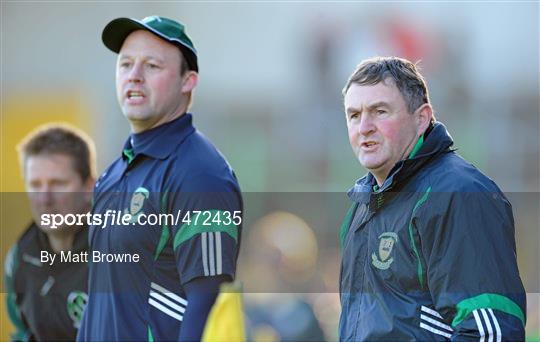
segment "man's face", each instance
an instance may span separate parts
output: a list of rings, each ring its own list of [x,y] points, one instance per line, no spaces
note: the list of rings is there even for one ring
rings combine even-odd
[[[150,129],[172,120],[182,114],[187,104],[187,97],[182,88],[185,77],[180,77],[180,68],[182,55],[179,49],[173,45],[164,41],[153,34],[143,30],[139,30],[132,33],[126,38],[119,53],[116,70],[116,78],[117,98],[124,114],[130,122],[132,128],[135,133]]]
[[[25,165],[25,185],[29,196],[33,219],[39,227],[42,213],[43,214],[79,214],[86,213],[90,208],[90,199],[93,180],[83,182],[80,176],[74,169],[71,157],[63,154],[47,154],[45,155],[33,155],[26,158]],[[40,228],[46,231],[47,227],[40,227]]]
[[[404,99],[400,92],[391,79],[387,79],[375,85],[361,85],[353,83],[346,93],[344,101],[347,123],[349,140],[352,148],[360,163],[374,175],[380,185],[384,182],[393,166],[399,161],[406,158],[412,150],[417,139],[422,131],[421,123],[416,112],[413,114],[409,113]]]

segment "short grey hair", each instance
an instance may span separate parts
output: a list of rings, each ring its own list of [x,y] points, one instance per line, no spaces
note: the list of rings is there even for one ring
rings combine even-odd
[[[407,105],[408,111],[412,113],[422,105],[430,102],[427,86],[424,78],[420,73],[417,65],[405,59],[397,57],[374,57],[362,61],[356,68],[347,81],[342,91],[344,97],[352,84],[367,85],[374,85],[384,81],[389,78],[393,80],[396,86],[402,95]]]

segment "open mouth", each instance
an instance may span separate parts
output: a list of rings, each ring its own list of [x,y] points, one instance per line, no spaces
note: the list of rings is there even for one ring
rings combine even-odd
[[[377,144],[376,142],[368,141],[370,142],[365,142],[361,144],[362,147],[369,148]]]
[[[128,90],[126,95],[127,99],[141,99],[145,97],[143,93],[139,91],[132,90]]]

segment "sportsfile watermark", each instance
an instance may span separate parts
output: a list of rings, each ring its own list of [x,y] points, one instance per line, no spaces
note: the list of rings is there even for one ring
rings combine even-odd
[[[174,214],[150,214],[140,213],[135,215],[119,210],[107,210],[104,214],[98,213],[70,214],[41,214],[40,226],[55,229],[64,226],[88,226],[104,228],[116,226],[130,226],[134,225],[145,226],[161,226],[165,225],[172,226],[184,225],[207,226],[228,226],[232,225],[239,226],[242,224],[242,211],[208,210],[199,210],[185,211],[179,210]]]
[[[131,200],[116,205],[111,199],[111,204],[101,209],[97,208],[89,212],[102,214],[100,227],[78,227],[93,234],[96,238],[113,231],[122,233],[127,243],[139,233],[146,238],[153,253],[164,231],[161,226],[114,225],[126,212],[132,215],[165,213],[177,215],[177,210],[213,210],[224,209],[230,211],[231,221],[234,217],[234,210],[241,210],[242,229],[224,229],[238,226],[220,227],[194,226],[196,217],[190,212],[192,226],[181,224],[186,212],[181,212],[176,226],[171,224],[166,248],[174,247],[174,237],[199,232],[221,231],[222,244],[226,235],[225,230],[237,233],[237,242],[240,246],[237,273],[245,292],[258,293],[326,293],[339,291],[340,273],[343,248],[348,247],[346,234],[341,229],[352,203],[347,194],[327,192],[274,192],[262,193],[244,192],[242,209],[218,205],[221,199],[214,205],[212,194],[202,194],[205,207],[195,207],[198,201],[190,199],[191,206],[178,205],[160,210],[160,201],[149,202],[142,206],[131,206]],[[540,192],[517,193],[504,193],[512,207],[515,224],[516,252],[522,279],[527,292],[540,293],[540,278],[537,260],[540,260],[540,228],[538,212],[540,200]],[[31,216],[28,193],[3,193],[2,229],[0,244],[5,256],[31,218],[44,232],[64,230],[76,230],[78,226],[68,227],[75,218],[70,216],[63,226],[49,217],[51,225],[55,223],[59,228],[54,230],[40,224],[42,213],[57,214],[78,213],[75,208],[67,208],[61,213],[57,207],[36,208],[37,216]],[[400,254],[400,250],[410,245],[409,225],[414,207],[410,207],[404,215],[396,218],[396,225],[380,225],[382,232],[376,235],[362,261],[372,270],[388,275],[405,261],[404,257],[411,254]],[[424,208],[428,212],[416,211],[418,215],[428,214],[435,209],[430,203],[438,203],[452,195],[454,200],[450,208],[465,209],[477,202],[482,193],[452,193],[430,192]],[[133,265],[115,257],[126,252],[116,244],[112,244],[108,250],[100,250],[100,262],[112,262],[123,268]],[[129,249],[129,254],[140,254],[140,261],[155,257],[144,253],[144,248]],[[111,291],[105,278],[98,281],[97,293]],[[32,264],[40,263],[40,254],[36,254],[32,260],[28,255],[22,262]],[[119,291],[133,292],[132,284],[123,284]],[[100,229],[104,225],[106,209],[116,210],[115,215],[110,210],[106,225],[107,229]],[[171,203],[179,202],[180,196],[171,193],[168,197]],[[202,225],[209,215],[200,213],[197,224]],[[489,216],[469,215],[468,219],[482,220]],[[478,247],[475,255],[481,256],[490,252]],[[216,252],[216,234],[212,232],[214,256]],[[500,195],[496,199],[488,193],[487,200],[500,202]],[[461,261],[459,253],[445,256]],[[200,240],[193,247],[203,246],[202,236],[195,235]],[[209,254],[210,238],[207,232],[206,248]],[[140,218],[154,223],[157,219],[152,214],[152,218]],[[92,263],[94,255],[89,251],[87,259]],[[70,260],[74,262],[77,251],[73,251]],[[385,271],[374,265],[390,266]],[[349,230],[350,234],[360,234],[360,230]],[[410,278],[418,277],[416,267]],[[221,214],[222,224],[227,223],[225,215]],[[152,193],[158,200],[165,195]],[[385,232],[395,232],[398,236],[387,234],[380,236]],[[62,254],[54,260],[59,263]],[[80,223],[87,223],[85,216]],[[122,198],[130,196],[118,194]],[[68,260],[66,251],[64,260]],[[485,248],[492,248],[491,243]]]

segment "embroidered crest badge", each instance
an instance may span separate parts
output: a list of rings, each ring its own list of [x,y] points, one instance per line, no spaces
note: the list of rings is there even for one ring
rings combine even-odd
[[[85,292],[79,291],[73,291],[69,293],[67,300],[67,307],[68,313],[73,322],[75,328],[79,330],[82,317],[82,315],[88,301],[88,296]]]
[[[379,269],[384,270],[388,269],[393,261],[394,261],[393,257],[390,257],[394,245],[398,242],[398,238],[396,233],[390,232],[385,232],[378,237],[380,241],[379,243],[378,256],[374,251],[372,254],[372,263],[375,267]]]
[[[124,211],[124,215],[130,213],[131,217],[130,223],[136,223],[139,215],[143,213],[144,202],[149,196],[149,192],[145,187],[140,187],[135,190],[132,196],[129,209],[126,208]]]

